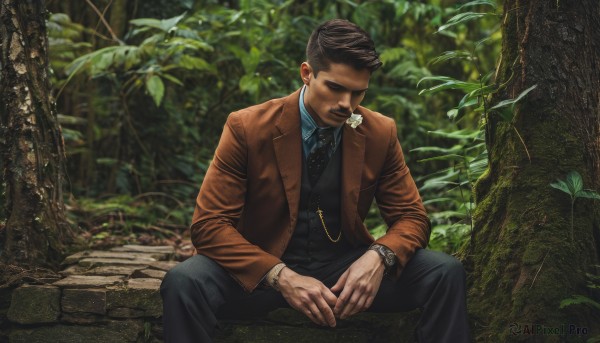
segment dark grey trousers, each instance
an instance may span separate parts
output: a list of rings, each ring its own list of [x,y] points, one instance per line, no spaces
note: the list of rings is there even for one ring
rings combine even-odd
[[[274,309],[289,306],[281,294],[269,288],[259,288],[249,294],[244,292],[237,282],[222,268],[212,260],[202,255],[196,255],[179,264],[168,272],[161,285],[161,293],[163,300],[164,339],[166,343],[205,342],[212,342],[211,338],[217,326],[218,319],[229,318],[243,318],[263,315]],[[454,343],[469,342],[469,332],[466,307],[465,272],[460,262],[447,254],[423,249],[417,251],[405,268],[397,281],[384,278],[369,312],[402,312],[420,308],[424,310],[416,331],[418,342],[450,342]],[[328,287],[332,287],[344,271],[363,254],[365,250],[359,250],[343,257],[318,271],[308,271],[301,268],[291,268],[300,274],[312,276],[320,280]]]

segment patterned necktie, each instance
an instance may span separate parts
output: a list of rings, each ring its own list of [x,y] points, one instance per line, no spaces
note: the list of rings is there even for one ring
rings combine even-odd
[[[325,129],[317,129],[317,144],[316,148],[312,150],[307,159],[308,165],[308,171],[309,179],[312,185],[316,184],[327,164],[329,160],[329,151],[333,149],[334,145],[334,128],[327,128]]]

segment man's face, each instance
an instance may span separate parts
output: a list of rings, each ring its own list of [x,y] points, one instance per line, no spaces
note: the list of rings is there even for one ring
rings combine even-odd
[[[358,70],[349,65],[338,63],[331,63],[328,71],[320,70],[317,77],[315,77],[312,69],[308,63],[304,62],[301,66],[301,74],[303,81],[307,86],[304,95],[304,103],[309,113],[320,127],[337,127],[343,124],[350,116],[362,101],[369,84],[370,77],[370,73],[368,69]]]

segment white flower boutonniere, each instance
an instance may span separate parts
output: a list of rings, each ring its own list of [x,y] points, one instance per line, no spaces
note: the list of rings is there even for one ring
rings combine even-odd
[[[354,129],[359,125],[362,123],[362,119],[363,119],[362,115],[353,113],[350,118],[347,119],[346,123],[348,124]]]

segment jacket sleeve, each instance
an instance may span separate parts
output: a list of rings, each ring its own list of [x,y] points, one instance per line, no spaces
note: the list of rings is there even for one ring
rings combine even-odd
[[[232,113],[226,123],[213,159],[205,176],[197,198],[191,228],[191,239],[199,254],[207,256],[216,262],[229,272],[236,281],[248,292],[254,290],[264,276],[272,267],[281,262],[280,259],[266,252],[243,237],[236,227],[242,216],[245,202],[247,185],[247,143],[243,123],[238,113]]]
[[[406,164],[400,144],[398,140],[395,122],[391,129],[387,156],[378,184],[375,196],[380,212],[388,227],[386,234],[378,239],[377,243],[384,245],[393,250],[398,260],[398,267],[396,273],[397,277],[418,248],[426,248],[429,240],[431,225],[422,202],[419,192]]]

